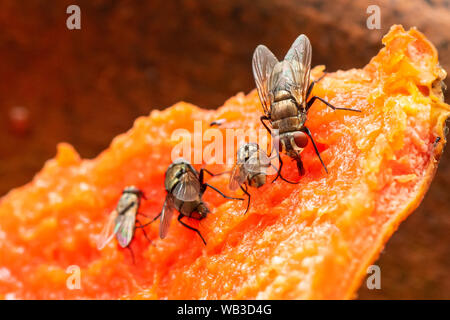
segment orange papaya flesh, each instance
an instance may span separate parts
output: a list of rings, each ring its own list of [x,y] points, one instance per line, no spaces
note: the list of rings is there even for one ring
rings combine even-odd
[[[406,31],[400,26],[393,26],[383,40],[384,47],[364,68],[329,73],[315,86],[313,94],[325,98],[336,106],[358,109],[363,112],[334,111],[317,101],[309,112],[307,122],[329,171],[325,173],[310,142],[302,154],[306,174],[298,179],[295,163],[284,156],[283,175],[290,180],[299,179],[299,184],[293,185],[279,180],[251,190],[252,200],[249,212],[244,215],[246,203],[226,200],[210,190],[203,197],[212,212],[203,221],[185,220],[193,226],[198,227],[208,243],[205,247],[197,235],[178,224],[174,217],[167,239],[158,239],[158,223],[151,224],[146,231],[153,243],[149,244],[139,229],[130,245],[135,257],[134,264],[129,250],[120,248],[115,239],[99,252],[96,247],[96,239],[125,186],[136,185],[146,193],[148,199],[142,202],[140,211],[151,218],[159,213],[164,201],[164,173],[171,160],[170,155],[175,144],[171,136],[175,129],[184,128],[192,132],[194,120],[200,120],[205,131],[212,120],[227,119],[225,127],[260,128],[261,107],[256,91],[232,97],[216,111],[206,111],[190,104],[181,102],[163,111],[152,111],[151,116],[138,118],[131,130],[115,138],[109,147],[96,158],[83,160],[69,144],[60,143],[56,157],[48,162],[29,184],[9,192],[0,202],[0,298],[10,299],[115,298],[148,299],[353,299],[369,265],[373,263],[396,228],[420,203],[433,177],[445,143],[444,128],[450,109],[443,101],[440,82],[446,75],[439,65],[436,48],[416,29]],[[67,286],[71,272],[69,266],[79,267],[80,289],[70,290]],[[209,183],[229,194],[227,175],[207,179]],[[322,75],[323,66],[312,70],[313,79]],[[227,168],[222,165],[210,165],[209,170],[219,172]]]

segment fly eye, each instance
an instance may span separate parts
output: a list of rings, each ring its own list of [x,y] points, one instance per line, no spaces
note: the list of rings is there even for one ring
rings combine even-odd
[[[305,148],[307,146],[308,142],[308,138],[306,134],[302,132],[298,132],[294,133],[294,141],[297,146],[297,147],[301,148]]]

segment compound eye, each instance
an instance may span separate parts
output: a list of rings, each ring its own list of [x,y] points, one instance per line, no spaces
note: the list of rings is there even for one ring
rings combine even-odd
[[[299,131],[294,133],[294,141],[297,146],[297,147],[301,148],[305,148],[307,146],[308,142],[308,136],[303,132]]]

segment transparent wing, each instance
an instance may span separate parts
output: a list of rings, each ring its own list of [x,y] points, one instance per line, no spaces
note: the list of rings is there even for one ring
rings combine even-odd
[[[118,216],[116,220],[116,225],[115,229],[116,237],[121,247],[127,247],[130,243],[133,238],[135,229],[137,206],[134,206],[127,211],[123,214]]]
[[[291,88],[291,92],[299,104],[299,105],[305,102],[307,89],[309,85],[311,64],[312,48],[309,40],[306,36],[302,34],[296,39],[287,53],[284,60],[289,62],[292,68],[295,82]]]
[[[177,199],[184,201],[193,201],[199,198],[200,188],[200,183],[198,177],[192,171],[188,170],[181,176],[178,183],[175,187],[172,193]]]
[[[231,190],[235,190],[239,188],[242,183],[244,183],[247,177],[247,175],[243,172],[238,164],[235,164],[233,168],[230,176],[229,185],[229,189]]]
[[[268,89],[268,80],[271,74],[274,67],[278,62],[277,58],[273,54],[267,47],[263,45],[259,45],[255,50],[253,56],[252,65],[254,78],[256,83],[258,94],[262,104],[265,114],[269,113],[271,101]]]
[[[269,167],[271,162],[266,153],[261,151],[259,151],[250,156],[248,160],[245,162],[244,167],[245,165],[245,170],[249,172],[250,173],[265,173],[267,168],[268,167]]]
[[[268,88],[269,92],[272,92],[281,89],[287,88],[291,91],[291,88],[296,86],[296,80],[294,71],[289,61],[283,61],[276,65],[272,73],[269,78],[268,83]]]
[[[114,236],[115,225],[115,221],[118,215],[118,214],[117,210],[113,210],[109,215],[105,224],[98,238],[97,243],[97,250],[101,250],[111,241]]]
[[[174,200],[172,195],[168,194],[166,197],[161,214],[160,221],[160,229],[159,234],[161,239],[165,238],[168,232],[171,220],[172,217],[175,209],[174,203],[173,202]]]

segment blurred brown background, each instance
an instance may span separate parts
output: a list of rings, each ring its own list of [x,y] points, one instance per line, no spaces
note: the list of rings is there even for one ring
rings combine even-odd
[[[265,43],[281,58],[299,33],[307,34],[313,45],[313,64],[326,64],[329,71],[364,66],[381,47],[381,39],[393,23],[401,23],[407,28],[414,26],[426,34],[439,50],[441,64],[450,72],[450,1],[345,1],[235,0],[231,1],[157,0],[142,1],[88,0],[80,1],[0,0],[0,110],[1,114],[0,167],[0,195],[29,181],[46,160],[54,156],[56,144],[61,141],[71,142],[83,157],[94,157],[109,144],[114,136],[129,129],[137,116],[149,114],[151,109],[162,109],[182,99],[206,108],[217,108],[228,98],[240,91],[247,93],[254,88],[250,64],[252,53],[257,44]],[[446,149],[436,177],[420,208],[404,223],[390,241],[377,263],[381,268],[381,290],[367,290],[364,283],[359,292],[359,298],[434,299],[450,298],[450,278],[447,273],[450,266],[450,197],[450,151]],[[66,29],[66,7],[75,3],[81,7],[81,30]],[[366,27],[367,7],[375,3],[381,7],[381,30],[370,30]]]

